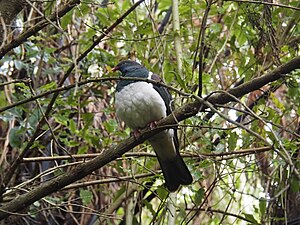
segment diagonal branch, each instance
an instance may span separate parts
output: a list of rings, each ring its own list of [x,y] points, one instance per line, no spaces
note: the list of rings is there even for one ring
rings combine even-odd
[[[256,4],[260,4],[265,5],[274,6],[284,8],[290,9],[298,11],[300,11],[299,5],[298,8],[296,5],[296,7],[291,5],[287,5],[279,3],[270,2],[262,1],[246,0],[224,0],[226,1],[230,1],[242,3]]]
[[[22,160],[28,153],[31,147],[38,136],[40,135],[42,128],[46,123],[47,119],[49,116],[53,108],[53,106],[56,100],[59,95],[59,92],[55,92],[52,97],[49,103],[45,112],[44,111],[44,116],[38,123],[35,131],[31,138],[25,147],[17,158],[12,164],[9,170],[6,174],[3,180],[0,192],[1,194],[10,181],[15,171]],[[78,63],[82,60],[101,42],[106,36],[109,33],[120,24],[123,20],[125,18],[133,11],[134,11],[136,7],[140,5],[144,0],[140,0],[134,4],[109,27],[92,43],[90,47],[83,52],[75,61],[75,62],[71,64],[67,71],[59,82],[58,85],[59,88],[62,87],[65,81],[69,76]]]
[[[8,217],[11,213],[16,212],[27,207],[31,204],[48,195],[59,190],[64,187],[86,176],[110,162],[116,159],[128,151],[164,129],[166,129],[168,125],[176,124],[176,121],[180,121],[196,115],[200,111],[204,109],[205,100],[198,97],[195,101],[187,104],[174,111],[174,113],[158,122],[158,127],[154,130],[145,129],[141,132],[141,136],[136,140],[132,137],[127,139],[114,148],[105,151],[97,157],[91,160],[79,165],[73,169],[51,180],[47,181],[36,188],[24,194],[4,205],[0,209],[0,220]],[[300,55],[290,61],[265,75],[254,79],[239,86],[231,89],[228,92],[232,95],[238,98],[246,94],[258,89],[267,84],[282,78],[287,74],[297,69],[300,69]],[[225,104],[235,99],[226,94],[222,93],[218,93],[213,95],[206,100],[212,104]]]

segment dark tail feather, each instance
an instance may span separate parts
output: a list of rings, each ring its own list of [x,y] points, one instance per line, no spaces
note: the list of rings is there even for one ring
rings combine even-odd
[[[193,180],[191,175],[185,163],[179,153],[171,160],[159,160],[162,171],[165,179],[166,185],[169,191],[173,192],[177,190],[178,189],[180,185],[187,185],[191,184]]]

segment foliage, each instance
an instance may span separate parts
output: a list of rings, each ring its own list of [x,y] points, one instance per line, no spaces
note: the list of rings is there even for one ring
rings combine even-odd
[[[109,33],[105,30],[121,17],[133,4],[129,0],[111,2],[83,1],[62,17],[52,22],[4,55],[0,63],[0,119],[1,151],[0,166],[2,182],[17,156],[26,149],[23,161],[18,164],[3,196],[3,202],[8,201],[85,162],[91,157],[115,146],[130,135],[130,130],[116,119],[114,105],[114,95],[117,75],[111,72],[111,68],[123,59],[137,60],[156,73],[161,75],[168,85],[180,91],[171,91],[177,108],[192,100],[191,95],[197,95],[199,79],[203,81],[202,96],[210,96],[219,90],[226,91],[240,84],[261,76],[299,55],[299,2],[281,0],[280,4],[255,4],[250,2],[181,0],[179,5],[180,31],[183,65],[183,76],[178,71],[178,57],[175,52],[174,39],[176,33],[172,28],[172,18],[167,19],[173,2],[169,0],[143,2]],[[285,78],[274,82],[241,98],[224,105],[214,105],[220,114],[212,113],[212,109],[207,109],[181,122],[179,128],[182,152],[193,176],[194,183],[179,190],[174,200],[163,186],[164,181],[151,148],[147,143],[142,144],[115,161],[110,163],[81,180],[32,204],[26,211],[26,217],[15,216],[21,225],[23,220],[35,224],[43,221],[48,224],[126,224],[168,224],[169,216],[176,212],[176,224],[277,224],[297,218],[300,209],[287,202],[299,195],[299,165],[298,161],[300,101],[299,70],[294,70]],[[36,3],[38,7],[26,6],[16,21],[21,27],[6,37],[2,47],[14,41],[16,37],[58,10],[56,2],[46,1]],[[81,57],[103,33],[105,37],[85,57]],[[74,158],[69,159],[57,157],[70,155]],[[208,20],[203,19],[208,8]],[[204,34],[204,39],[199,41],[200,34]],[[54,92],[62,87],[67,87],[59,92]],[[201,56],[203,65],[198,64]],[[105,82],[98,78],[108,78]],[[174,204],[175,211],[170,210]],[[74,69],[69,72],[73,63]]]

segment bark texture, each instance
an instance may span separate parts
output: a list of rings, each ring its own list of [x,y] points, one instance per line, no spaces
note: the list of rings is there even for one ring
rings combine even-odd
[[[11,1],[4,0],[0,0],[0,40],[1,46],[4,41],[5,41],[6,37],[11,29],[11,25],[12,25],[16,17],[20,11],[24,8],[25,4],[26,1],[22,0],[9,0]]]

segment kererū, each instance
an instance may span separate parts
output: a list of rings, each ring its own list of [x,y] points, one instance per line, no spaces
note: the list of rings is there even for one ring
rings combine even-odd
[[[155,122],[165,117],[171,113],[171,96],[167,89],[164,87],[142,81],[126,80],[122,80],[117,83],[115,99],[116,113],[118,118],[125,122],[126,125],[135,131],[144,128],[148,125],[155,124]],[[156,154],[165,179],[165,183],[168,190],[172,192],[177,190],[181,184],[184,185],[188,185],[192,183],[192,177],[179,152],[179,144],[176,129],[167,129],[152,137],[148,140],[153,148]],[[127,77],[146,78],[158,81],[163,81],[158,75],[148,71],[145,67],[134,61],[126,60],[121,62],[111,70],[113,71],[120,71],[123,77]]]

